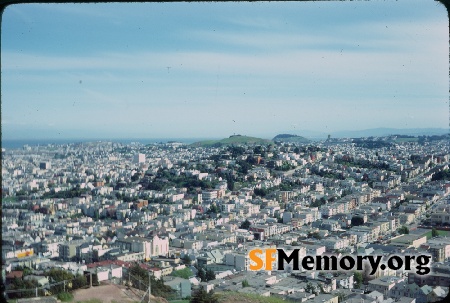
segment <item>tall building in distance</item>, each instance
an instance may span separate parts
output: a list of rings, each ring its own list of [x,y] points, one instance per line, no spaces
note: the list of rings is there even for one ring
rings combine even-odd
[[[139,153],[134,155],[133,162],[137,164],[144,163],[145,163],[145,154],[144,154]]]

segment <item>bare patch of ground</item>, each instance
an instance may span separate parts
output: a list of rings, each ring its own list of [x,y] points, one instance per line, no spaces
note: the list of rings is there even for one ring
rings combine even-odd
[[[82,302],[94,299],[100,300],[103,303],[131,303],[146,302],[148,301],[148,296],[144,297],[145,293],[142,291],[122,285],[109,284],[105,285],[95,286],[91,288],[85,289],[80,289],[73,292],[74,298],[72,302]],[[167,303],[167,299],[151,296],[151,303]]]
[[[73,292],[74,297],[73,302],[86,301],[92,299],[97,299],[105,303],[122,302],[126,303],[133,302],[140,302],[141,298],[137,296],[137,290],[135,294],[132,290],[125,286],[110,284],[112,285],[105,285],[95,286],[91,288],[85,289],[80,289]]]

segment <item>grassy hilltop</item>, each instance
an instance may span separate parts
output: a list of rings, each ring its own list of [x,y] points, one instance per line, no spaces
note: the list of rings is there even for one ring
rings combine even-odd
[[[271,140],[274,141],[286,142],[295,143],[309,143],[312,141],[310,140],[301,136],[290,134],[280,134],[276,136]]]

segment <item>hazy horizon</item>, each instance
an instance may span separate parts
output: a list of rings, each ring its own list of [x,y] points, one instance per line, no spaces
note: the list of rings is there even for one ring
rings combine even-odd
[[[313,140],[321,140],[325,139],[330,135],[335,138],[350,137],[352,133],[357,135],[366,133],[360,137],[377,136],[372,133],[376,132],[380,132],[380,136],[395,135],[410,135],[416,133],[449,134],[450,130],[443,128],[410,128],[406,129],[384,128],[373,128],[375,129],[348,130],[332,132],[328,132],[328,133],[310,130],[305,130],[294,133],[295,132],[282,132],[272,135],[257,135],[240,133],[230,134],[226,136],[196,137],[138,137],[134,136],[126,137],[55,137],[29,138],[5,138],[2,136],[1,141],[2,143],[9,142],[49,142],[54,141],[54,143],[61,142],[71,142],[71,143],[92,141],[139,142],[159,142],[176,141],[186,143],[186,142],[190,143],[205,140],[220,140],[235,135],[254,137],[271,140],[278,135],[284,134],[297,135]],[[349,134],[349,136],[342,136],[342,134]]]
[[[311,2],[247,2],[141,3],[17,4],[6,7],[2,19],[1,45],[2,93],[2,140],[93,138],[223,138],[235,134],[269,138],[281,133],[302,135],[302,131],[326,133],[383,128],[449,128],[448,84],[449,76],[448,22],[446,8],[436,1],[315,1]]]

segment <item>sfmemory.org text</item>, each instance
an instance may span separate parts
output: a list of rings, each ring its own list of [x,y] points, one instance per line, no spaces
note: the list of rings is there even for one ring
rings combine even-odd
[[[294,249],[289,255],[282,249],[276,249],[254,249],[249,252],[249,257],[253,264],[250,264],[250,270],[256,271],[261,270],[274,270],[273,264],[276,261],[277,268],[275,270],[284,270],[285,262],[292,265],[292,270],[299,270],[300,266],[306,270],[314,270],[335,271],[342,270],[347,271],[355,270],[362,271],[366,266],[370,266],[370,275],[375,274],[379,268],[384,271],[387,268],[394,270],[402,270],[411,271],[412,266],[414,266],[416,274],[425,275],[430,272],[430,268],[431,256],[425,255],[411,256],[413,255],[401,256],[389,256],[386,262],[383,262],[383,256],[368,255],[364,256],[359,255],[355,256],[347,255],[342,257],[332,256],[304,256],[302,259],[299,254],[300,249]]]

